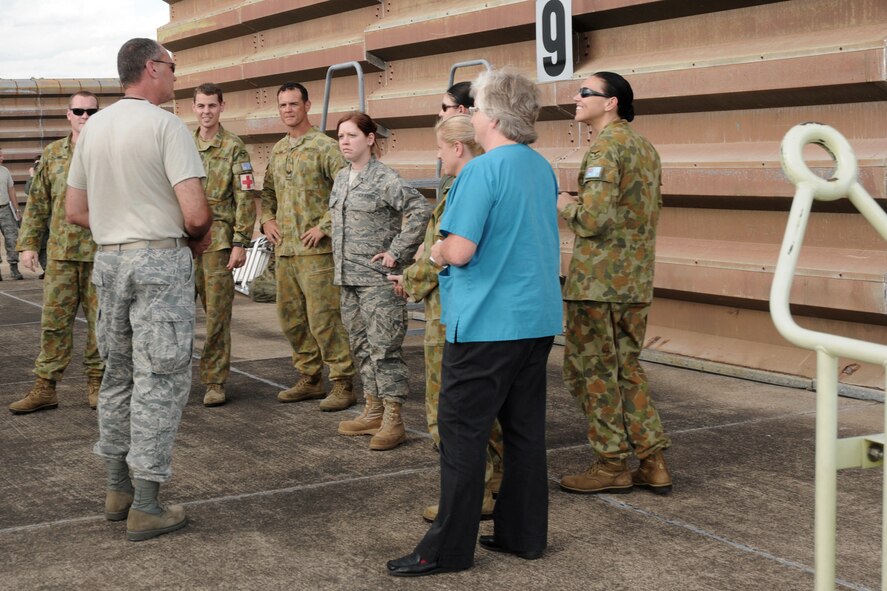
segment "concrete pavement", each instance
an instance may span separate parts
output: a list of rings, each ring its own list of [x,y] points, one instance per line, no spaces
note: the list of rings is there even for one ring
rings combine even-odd
[[[629,495],[578,496],[561,492],[556,482],[563,473],[583,470],[591,460],[582,419],[560,378],[562,348],[555,346],[549,362],[548,454],[551,483],[549,548],[543,559],[530,562],[477,549],[475,567],[466,572],[407,580],[386,576],[385,561],[408,553],[428,528],[419,515],[424,505],[437,501],[437,457],[425,432],[421,336],[409,336],[404,350],[411,370],[411,400],[404,413],[410,432],[408,443],[388,452],[369,452],[368,439],[337,436],[336,423],[360,410],[321,414],[316,401],[279,405],[274,395],[298,379],[290,363],[288,345],[280,334],[273,304],[256,304],[238,294],[234,310],[233,370],[227,386],[230,403],[220,408],[204,409],[197,374],[175,447],[173,480],[161,489],[162,499],[186,504],[191,523],[183,530],[141,543],[125,542],[125,524],[103,520],[103,465],[90,451],[97,436],[95,412],[88,408],[81,355],[86,324],[77,322],[74,359],[59,387],[60,408],[24,416],[0,415],[0,589],[520,589],[798,590],[813,589],[814,393],[646,363],[654,395],[674,445],[667,455],[676,491],[666,498],[638,490]],[[880,579],[881,470],[846,470],[839,474],[838,589],[878,589]],[[0,282],[0,403],[7,405],[28,391],[38,344],[42,283],[29,273],[26,280]],[[842,437],[883,431],[881,403],[841,398],[839,426]],[[483,521],[480,533],[490,533],[493,525]]]

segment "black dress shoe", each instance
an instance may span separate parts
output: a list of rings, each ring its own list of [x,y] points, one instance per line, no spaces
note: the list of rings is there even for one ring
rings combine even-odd
[[[421,558],[418,553],[414,552],[406,556],[387,562],[388,574],[393,576],[414,577],[464,570],[460,568],[449,568],[440,566],[436,561],[429,561]]]
[[[534,560],[540,558],[543,553],[544,549],[536,550],[518,551],[505,548],[498,543],[493,535],[482,535],[479,539],[480,546],[488,550],[503,553],[511,554],[526,560]]]

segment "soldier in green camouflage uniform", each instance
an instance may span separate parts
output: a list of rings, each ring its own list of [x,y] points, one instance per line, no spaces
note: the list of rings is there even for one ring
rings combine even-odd
[[[339,288],[333,285],[333,264],[330,235],[329,195],[335,175],[347,165],[335,142],[308,121],[307,113],[310,108],[307,91],[301,84],[285,83],[278,91],[278,113],[290,132],[274,146],[264,178],[261,219],[263,231],[275,246],[278,314],[282,329],[293,349],[293,364],[302,377],[293,387],[278,393],[278,401],[285,402],[322,398],[326,395],[322,380],[323,365],[327,364],[332,385],[329,395],[320,405],[322,411],[344,410],[355,403],[351,382],[355,372],[350,353],[347,334],[341,320]]]
[[[87,402],[95,409],[105,366],[97,351],[95,326],[98,310],[98,300],[91,277],[96,246],[89,230],[65,221],[65,196],[68,172],[74,148],[81,129],[90,116],[89,110],[98,109],[98,100],[94,94],[84,91],[70,97],[67,115],[72,131],[67,137],[49,144],[45,149],[32,181],[17,244],[23,266],[34,272],[41,245],[48,233],[47,251],[49,260],[45,271],[43,307],[41,317],[40,352],[35,363],[36,382],[24,398],[8,406],[15,415],[57,407],[56,384],[71,361],[73,345],[73,328],[78,307],[82,307],[87,323],[87,338],[84,356],[87,378]]]
[[[200,362],[200,379],[206,387],[204,406],[218,406],[226,403],[224,384],[229,374],[231,341],[230,330],[234,292],[233,270],[242,266],[246,261],[245,247],[251,239],[255,222],[255,206],[252,195],[253,175],[249,155],[242,140],[222,127],[218,120],[225,107],[222,90],[214,84],[202,84],[195,89],[192,107],[198,118],[198,128],[193,135],[207,175],[204,181],[204,191],[213,216],[210,245],[195,261],[196,289],[206,313],[206,338]]]
[[[370,443],[370,449],[381,450],[392,449],[405,440],[405,429],[399,412],[408,394],[408,369],[402,357],[402,344],[408,320],[405,301],[392,290],[387,278],[388,273],[399,273],[414,256],[431,213],[431,206],[417,190],[408,186],[398,174],[373,156],[376,126],[370,117],[362,113],[353,113],[342,118],[338,123],[339,145],[351,165],[338,173],[330,198],[333,251],[335,267],[334,283],[341,286],[343,319],[350,337],[351,347],[360,372],[365,399],[381,400],[384,410],[382,420]],[[349,429],[347,425],[340,425],[340,433],[348,435],[365,434],[366,428]]]
[[[12,278],[21,281],[23,277],[18,270],[18,254],[16,250],[16,245],[19,229],[16,219],[21,217],[21,209],[18,204],[14,181],[10,172],[6,167],[2,166],[4,160],[2,150],[0,150],[0,232],[3,236]]]
[[[564,292],[567,308],[564,362],[564,380],[587,416],[589,424],[588,439],[599,460],[583,474],[564,476],[560,485],[565,491],[582,493],[629,492],[635,484],[665,495],[673,486],[661,452],[670,445],[650,395],[647,380],[638,358],[644,343],[647,314],[653,298],[656,229],[661,205],[661,163],[655,148],[627,124],[633,119],[633,94],[626,80],[617,74],[602,72],[588,78],[574,100],[577,105],[576,120],[590,124],[599,135],[584,157],[579,173],[579,199],[563,192],[558,201],[559,212],[576,236]],[[634,473],[629,472],[627,461],[634,452],[642,463]]]

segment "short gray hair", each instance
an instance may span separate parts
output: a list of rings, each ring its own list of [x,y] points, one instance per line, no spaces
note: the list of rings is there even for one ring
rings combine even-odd
[[[121,85],[124,89],[136,83],[141,79],[146,62],[153,59],[168,59],[169,55],[161,55],[166,53],[163,47],[156,41],[145,38],[135,38],[126,42],[118,52],[117,61],[118,73]]]
[[[480,102],[481,110],[490,118],[498,121],[497,130],[507,138],[520,144],[532,144],[538,137],[534,125],[540,110],[538,91],[536,85],[521,74],[505,70],[483,71],[472,85],[472,95]]]

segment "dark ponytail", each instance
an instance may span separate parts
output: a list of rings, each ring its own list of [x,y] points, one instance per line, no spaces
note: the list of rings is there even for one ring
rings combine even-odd
[[[593,74],[593,76],[604,81],[604,90],[606,94],[617,98],[618,107],[617,108],[619,116],[630,123],[634,118],[633,91],[627,80],[619,74],[604,71]]]
[[[464,81],[455,84],[448,89],[446,93],[451,97],[456,105],[465,107],[466,109],[474,106],[474,99],[471,95],[471,82]]]

